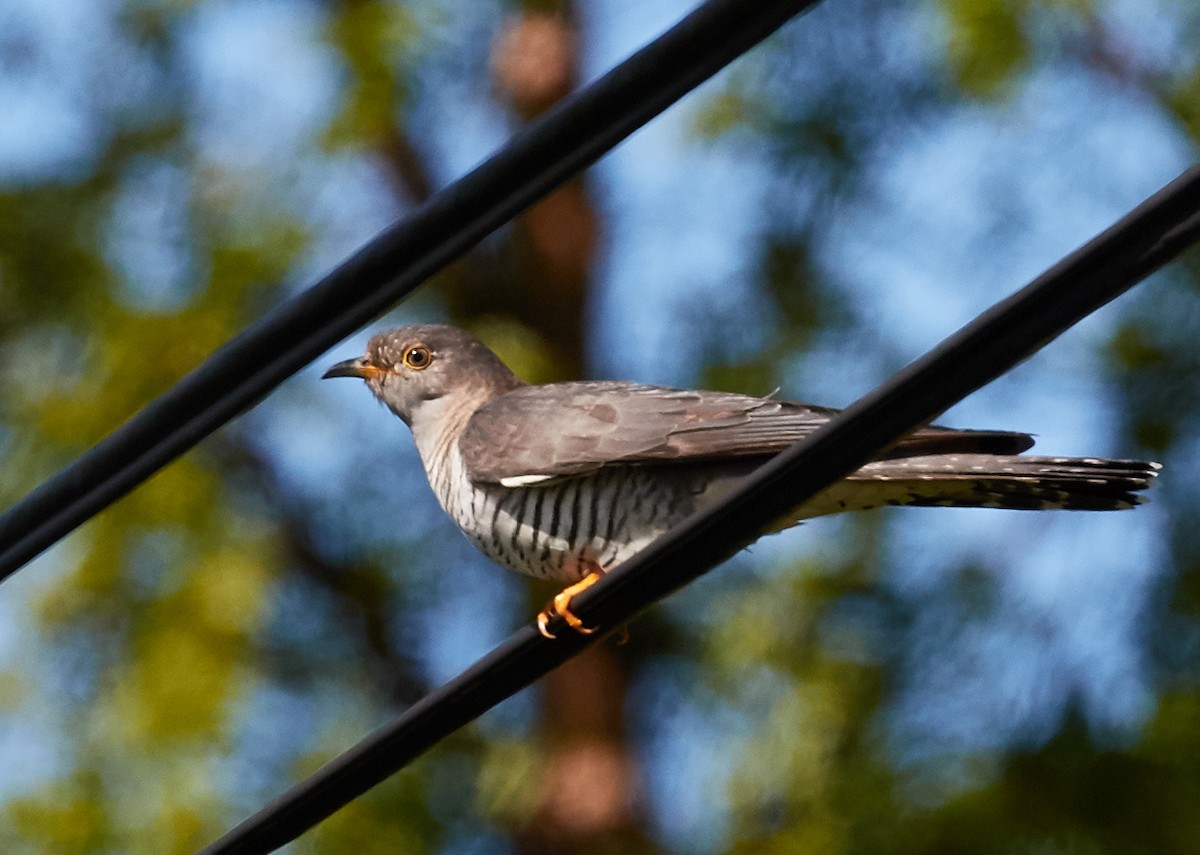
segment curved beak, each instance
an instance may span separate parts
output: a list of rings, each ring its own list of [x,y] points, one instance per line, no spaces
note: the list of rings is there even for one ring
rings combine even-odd
[[[358,357],[337,363],[328,368],[322,376],[323,379],[339,377],[352,377],[367,380],[379,374],[380,369],[369,363],[365,357]]]

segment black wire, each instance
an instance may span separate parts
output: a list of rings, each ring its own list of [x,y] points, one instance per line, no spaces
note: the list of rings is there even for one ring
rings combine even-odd
[[[589,625],[608,627],[623,623],[656,600],[693,580],[757,537],[774,520],[873,458],[883,449],[1028,357],[1083,317],[1107,303],[1200,239],[1200,169],[1190,170],[1096,238],[851,406],[826,426],[756,471],[722,504],[694,516],[609,573],[600,582],[573,599],[573,610]],[[282,846],[410,762],[441,739],[539,678],[593,640],[561,627],[560,638],[549,642],[528,626],[459,676],[430,694],[206,848],[200,855],[256,855]]]
[[[711,0],[603,77],[561,102],[513,138],[500,152],[471,173],[434,195],[408,218],[386,230],[307,291],[286,302],[217,350],[203,363],[90,450],[0,515],[0,580],[249,407],[333,345],[395,304],[424,280],[466,252],[490,232],[597,159],[640,126],[818,0]]]

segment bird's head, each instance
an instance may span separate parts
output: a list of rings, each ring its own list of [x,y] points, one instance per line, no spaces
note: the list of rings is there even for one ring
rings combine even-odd
[[[364,356],[334,364],[322,377],[355,377],[363,379],[376,397],[414,430],[427,418],[439,420],[450,411],[468,415],[491,399],[524,384],[484,344],[460,329],[443,325],[421,324],[396,328],[378,333],[370,339]]]

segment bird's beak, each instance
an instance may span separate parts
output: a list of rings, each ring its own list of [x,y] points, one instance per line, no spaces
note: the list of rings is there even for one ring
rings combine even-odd
[[[337,363],[332,366],[322,375],[322,379],[341,377],[353,377],[367,380],[376,376],[382,371],[367,361],[366,357],[359,357]]]

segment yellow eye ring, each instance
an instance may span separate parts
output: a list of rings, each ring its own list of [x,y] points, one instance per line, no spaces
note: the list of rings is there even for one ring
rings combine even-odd
[[[402,363],[407,367],[414,370],[422,370],[428,367],[433,360],[432,352],[424,345],[417,344],[410,347],[405,350],[402,356]]]

